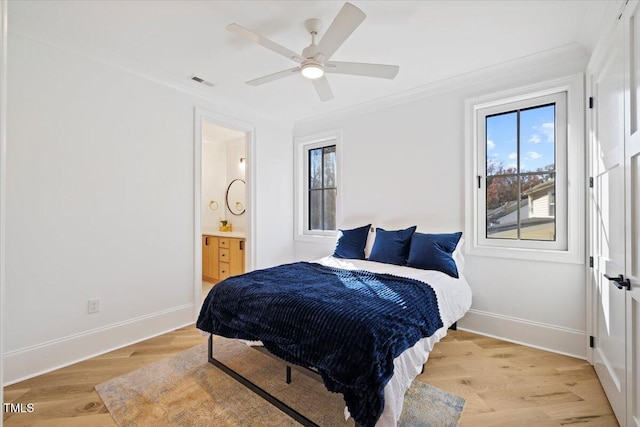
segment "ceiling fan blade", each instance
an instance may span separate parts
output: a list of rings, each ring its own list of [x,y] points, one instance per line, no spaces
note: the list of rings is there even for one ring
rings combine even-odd
[[[274,52],[284,56],[299,63],[305,60],[302,56],[258,34],[235,23],[227,25],[227,30],[237,34]]]
[[[344,74],[348,74],[373,77],[391,79],[395,78],[399,70],[399,66],[393,65],[363,63],[345,62],[337,62],[331,61],[326,63],[325,64],[325,72],[329,73]]]
[[[294,74],[301,71],[299,67],[295,67],[290,69],[289,69],[278,72],[258,78],[252,80],[245,83],[251,85],[256,86],[277,80]]]
[[[311,80],[322,102],[333,99],[334,97],[333,93],[325,75],[321,77],[316,79]]]
[[[350,3],[345,3],[325,33],[318,45],[318,51],[324,54],[326,59],[329,59],[351,34],[364,20],[367,16],[359,9]]]

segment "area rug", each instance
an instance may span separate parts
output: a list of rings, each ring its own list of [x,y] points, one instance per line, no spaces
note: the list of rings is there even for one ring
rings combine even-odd
[[[97,391],[115,421],[120,427],[205,426],[298,426],[298,423],[218,369],[207,362],[207,345],[203,344],[96,386]],[[345,420],[343,395],[328,392],[321,383],[294,370],[291,384],[285,383],[285,369],[283,364],[239,342],[216,337],[214,344],[216,357],[226,364],[321,426],[354,426],[353,419]],[[457,426],[465,400],[415,379],[405,398],[404,408],[399,425],[406,427],[442,427]]]

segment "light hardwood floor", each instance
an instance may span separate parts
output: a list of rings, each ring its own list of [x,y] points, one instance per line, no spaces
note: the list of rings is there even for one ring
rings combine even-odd
[[[466,398],[466,403],[459,426],[565,426],[569,425],[592,426],[619,426],[592,366],[585,361],[462,331],[456,331],[451,333],[435,346],[420,378],[432,385]]]
[[[592,368],[587,362],[461,331],[450,331],[449,335],[434,348],[421,379],[435,386],[464,397],[466,401],[460,426],[617,426],[614,416]],[[4,413],[4,425],[8,427],[19,426],[73,427],[116,426],[94,389],[97,384],[134,370],[142,366],[205,342],[206,341],[193,326],[184,328],[4,388],[5,402],[22,403],[34,403],[34,413]]]

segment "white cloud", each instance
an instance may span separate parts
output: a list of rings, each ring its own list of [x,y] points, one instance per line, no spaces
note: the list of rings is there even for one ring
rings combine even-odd
[[[517,153],[513,152],[511,153],[510,153],[508,157],[510,160],[514,160],[517,159]]]
[[[487,149],[489,150],[493,150],[491,149],[495,148],[495,144],[492,140],[488,139],[487,142]]]
[[[531,151],[529,152],[527,152],[527,158],[530,159],[535,160],[539,159],[544,156],[543,155],[537,152]]]
[[[541,139],[539,135],[535,134],[533,134],[529,140],[528,142],[530,143],[537,144],[541,142]]]
[[[542,134],[546,136],[546,141],[552,143],[555,141],[555,127],[554,122],[547,122],[542,124],[541,129]]]

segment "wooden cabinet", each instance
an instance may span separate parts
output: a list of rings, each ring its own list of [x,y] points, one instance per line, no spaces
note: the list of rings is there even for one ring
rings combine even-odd
[[[215,236],[208,236],[204,235],[202,238],[202,273],[203,279],[211,282],[215,282],[219,280],[218,264],[219,252],[219,238]]]
[[[203,249],[202,253],[203,261],[203,279],[208,281],[215,282],[221,281],[231,276],[241,274],[245,272],[245,239],[239,238],[209,236],[203,235]]]

